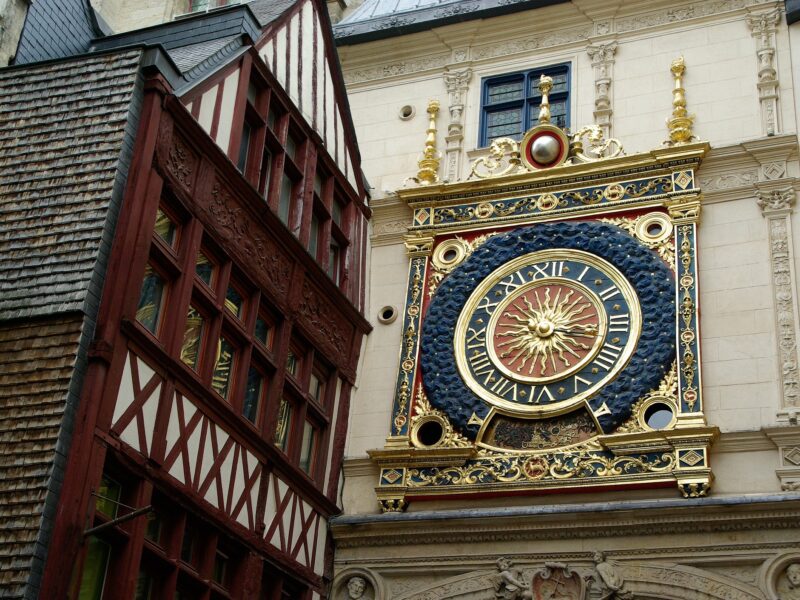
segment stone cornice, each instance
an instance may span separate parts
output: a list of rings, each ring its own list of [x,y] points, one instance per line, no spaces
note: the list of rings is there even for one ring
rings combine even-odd
[[[507,18],[499,17],[478,22],[477,33],[475,22],[455,24],[445,30],[447,39],[442,39],[431,30],[366,44],[340,48],[346,83],[352,88],[372,85],[377,82],[434,76],[448,65],[458,68],[496,62],[501,57],[513,60],[552,48],[569,48],[578,44],[583,46],[588,42],[604,42],[616,38],[622,44],[627,36],[657,28],[661,31],[681,27],[686,24],[699,25],[712,19],[741,17],[749,9],[764,10],[783,6],[773,0],[697,0],[680,4],[659,0],[650,2],[630,3],[622,14],[612,17],[597,11],[588,15],[575,9],[572,3],[523,12]],[[375,57],[384,51],[383,55],[392,57],[391,61],[375,65]],[[538,15],[546,9],[548,18],[544,20]],[[465,32],[460,36],[456,34],[462,27]],[[461,44],[457,43],[458,38],[465,40]]]
[[[787,529],[800,529],[800,492],[691,499],[671,499],[520,507],[350,516],[336,517],[331,522],[332,531],[338,547],[437,544],[446,539],[448,543],[480,543],[493,541],[575,539],[645,535],[659,535],[724,531]]]

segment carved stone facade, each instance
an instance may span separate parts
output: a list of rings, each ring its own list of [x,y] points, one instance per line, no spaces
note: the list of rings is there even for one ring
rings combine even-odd
[[[450,182],[458,180],[461,169],[461,162],[463,154],[463,124],[466,95],[472,74],[472,70],[468,68],[463,70],[448,71],[444,72],[444,80],[449,96],[449,103],[448,107],[450,118],[446,135],[445,180]]]
[[[779,91],[780,86],[775,65],[776,45],[775,40],[776,26],[780,22],[782,14],[780,9],[774,9],[768,12],[748,12],[747,23],[756,42],[756,52],[758,60],[758,85],[763,133],[770,136],[781,132],[780,118]]]
[[[601,127],[606,138],[612,137],[611,128],[612,124],[611,120],[613,112],[612,108],[611,89],[613,78],[613,71],[614,58],[618,45],[615,41],[603,44],[594,44],[587,47],[587,52],[592,62],[595,76],[595,108],[594,112],[595,124]]]
[[[797,338],[798,326],[795,271],[792,247],[791,216],[796,199],[795,189],[781,189],[757,190],[757,202],[766,220],[769,232],[770,255],[772,267],[772,281],[775,305],[777,328],[782,406],[789,409],[798,407],[798,394],[800,394],[800,381],[798,377],[798,359]]]

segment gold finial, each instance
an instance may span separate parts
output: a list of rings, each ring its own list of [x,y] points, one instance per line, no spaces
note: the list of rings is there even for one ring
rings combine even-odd
[[[425,185],[435,183],[439,181],[438,171],[439,169],[440,155],[436,149],[436,121],[440,108],[440,104],[438,100],[430,100],[428,105],[427,112],[429,115],[429,122],[425,146],[422,157],[418,162],[419,170],[415,178],[418,183]]]
[[[674,79],[673,98],[673,107],[672,116],[666,120],[670,139],[665,144],[670,146],[686,144],[692,141],[695,137],[692,131],[694,116],[688,114],[686,107],[685,89],[683,87],[682,79],[686,69],[684,59],[682,56],[672,61],[670,69]]]
[[[539,113],[538,124],[545,124],[550,123],[551,117],[549,99],[548,95],[553,86],[553,81],[551,77],[542,74],[538,86],[542,96]]]

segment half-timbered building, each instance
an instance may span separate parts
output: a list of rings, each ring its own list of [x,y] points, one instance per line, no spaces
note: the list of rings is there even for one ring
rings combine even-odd
[[[326,598],[332,558],[327,519],[338,512],[339,477],[349,405],[362,338],[370,328],[364,317],[364,248],[369,211],[356,142],[324,4],[316,0],[258,1],[120,35],[93,38],[81,55],[17,65],[0,71],[0,111],[2,115],[0,283],[0,366],[3,469],[0,556],[0,596],[12,598]]]

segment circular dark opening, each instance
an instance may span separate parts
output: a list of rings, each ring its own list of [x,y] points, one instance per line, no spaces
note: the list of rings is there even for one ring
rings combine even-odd
[[[438,421],[432,420],[433,421],[428,421],[419,426],[417,433],[417,438],[422,445],[428,446],[432,446],[436,444],[441,440],[444,433],[443,427]]]
[[[395,311],[394,307],[388,306],[383,308],[380,312],[380,318],[384,321],[388,321],[392,320],[395,316]]]
[[[673,411],[671,407],[662,403],[656,403],[647,408],[644,416],[646,424],[652,429],[657,430],[663,429],[669,426],[673,419]]]
[[[457,249],[451,248],[446,250],[445,250],[442,255],[443,260],[444,260],[448,262],[452,261],[456,259],[458,254],[456,250]]]
[[[413,109],[410,105],[406,105],[402,107],[400,112],[402,117],[406,118],[410,117],[413,113]]]
[[[662,224],[657,222],[647,224],[646,230],[649,235],[654,237],[660,235],[664,230]]]

